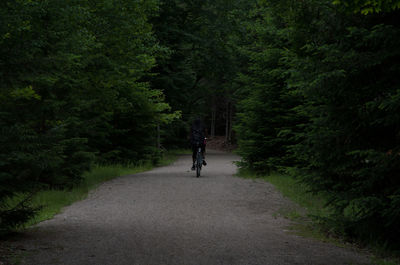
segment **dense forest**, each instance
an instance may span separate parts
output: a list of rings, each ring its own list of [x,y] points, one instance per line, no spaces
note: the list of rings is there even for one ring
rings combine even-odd
[[[79,184],[83,173],[96,163],[138,163],[142,161],[157,161],[164,149],[186,147],[189,124],[196,117],[203,117],[211,136],[224,135],[227,142],[236,142],[242,159],[240,166],[261,174],[276,172],[293,176],[310,187],[311,191],[326,195],[335,214],[321,221],[333,228],[337,233],[368,242],[374,240],[387,243],[395,248],[400,242],[400,0],[357,1],[309,0],[296,1],[278,0],[100,0],[2,0],[0,6],[0,231],[7,231],[28,220],[37,210],[28,203],[32,195],[43,189],[67,189]],[[18,195],[21,202],[10,208],[7,200]]]

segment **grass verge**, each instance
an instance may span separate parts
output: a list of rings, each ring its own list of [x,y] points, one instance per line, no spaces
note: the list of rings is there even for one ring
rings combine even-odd
[[[156,166],[165,166],[174,162],[180,154],[186,154],[188,150],[173,150],[165,153],[160,161],[155,165],[149,162],[144,162],[138,165],[94,165],[90,171],[84,173],[83,177],[84,179],[80,185],[70,190],[48,190],[37,193],[32,199],[32,206],[42,206],[42,208],[36,216],[19,228],[19,230],[28,227],[45,220],[51,219],[56,214],[60,212],[62,208],[87,197],[89,191],[97,187],[101,184],[114,178],[125,175],[134,174],[150,170]]]
[[[35,217],[30,220],[16,229],[16,232],[22,231],[26,228],[45,220],[51,219],[65,207],[75,202],[86,198],[90,190],[94,189],[103,183],[117,177],[147,171],[157,166],[165,166],[172,163],[182,154],[191,154],[190,150],[185,150],[172,150],[164,153],[163,156],[156,165],[149,162],[144,162],[138,165],[94,165],[90,171],[84,173],[82,183],[78,186],[71,190],[48,190],[39,192],[33,197],[31,202],[32,206],[40,206],[42,207]],[[0,241],[0,264],[12,264],[18,265],[30,253],[25,250],[22,250],[17,247],[8,245],[7,243]],[[10,206],[17,203],[22,199],[17,196],[8,202]]]
[[[286,197],[299,206],[297,207],[290,207],[286,209],[281,209],[279,213],[285,217],[293,221],[293,225],[290,228],[293,233],[301,236],[313,238],[324,242],[328,242],[341,247],[348,245],[345,240],[332,232],[328,227],[324,226],[313,217],[322,218],[327,217],[332,213],[332,209],[326,206],[326,200],[322,194],[313,194],[307,191],[309,190],[308,186],[302,183],[290,176],[275,173],[265,176],[259,176],[250,171],[240,168],[238,176],[251,179],[262,179],[272,184]],[[373,256],[371,259],[372,264],[379,265],[394,265],[399,264],[400,260],[396,257],[394,258],[388,257],[392,254],[389,254],[383,249],[378,246],[372,246],[371,249]]]
[[[278,213],[291,220],[296,222],[291,229],[304,236],[316,238],[325,241],[336,241],[326,236],[319,225],[312,221],[311,216],[322,217],[328,216],[331,212],[329,208],[325,206],[326,201],[322,195],[315,195],[308,192],[308,187],[304,184],[299,182],[292,177],[275,173],[265,176],[259,176],[247,170],[241,169],[238,174],[240,177],[254,179],[262,179],[272,184],[286,197],[295,203],[296,206],[283,209]],[[337,244],[340,242],[331,242]]]
[[[192,151],[188,149],[174,149],[176,150],[171,150],[164,153],[163,158],[157,164],[157,166],[165,166],[170,164],[174,162],[179,155],[181,155],[186,154],[184,155],[192,154]]]
[[[94,165],[90,171],[84,173],[83,178],[83,182],[78,186],[70,190],[47,190],[38,192],[32,199],[32,204],[34,207],[41,206],[42,208],[37,215],[25,224],[22,228],[28,227],[45,220],[50,219],[56,214],[60,212],[62,208],[73,203],[73,202],[81,200],[87,197],[89,191],[97,187],[102,183],[117,177],[125,175],[138,173],[152,169],[154,167],[149,163],[145,163],[136,166],[130,165],[125,166],[123,165]]]

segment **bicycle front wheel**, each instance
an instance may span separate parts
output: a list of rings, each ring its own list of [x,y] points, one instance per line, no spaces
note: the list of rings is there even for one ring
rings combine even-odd
[[[197,165],[196,168],[196,177],[200,177],[201,167],[202,166]]]
[[[199,151],[197,154],[196,161],[196,177],[199,177],[200,175],[202,164],[202,156],[200,150]]]

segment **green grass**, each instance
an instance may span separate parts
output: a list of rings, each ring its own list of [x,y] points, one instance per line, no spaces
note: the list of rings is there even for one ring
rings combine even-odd
[[[267,176],[258,176],[248,171],[244,170],[240,170],[239,176],[246,178],[255,178],[262,179],[272,184],[286,197],[300,206],[304,209],[303,213],[298,212],[296,211],[300,211],[300,208],[296,209],[291,209],[292,213],[287,213],[297,217],[303,217],[306,215],[324,217],[328,216],[331,212],[330,208],[325,207],[326,201],[322,195],[316,195],[308,192],[309,188],[304,184],[299,182],[292,177],[275,173]]]
[[[375,265],[397,265],[399,264],[399,260],[390,259],[374,257],[372,259],[372,263]]]
[[[176,160],[177,156],[185,154],[190,154],[192,153],[191,150],[187,149],[176,149],[164,153],[163,158],[160,162],[159,160],[158,166],[164,166],[168,165],[172,163]]]
[[[311,218],[312,216],[317,217],[327,217],[332,213],[332,209],[326,206],[326,200],[322,194],[313,194],[309,192],[309,188],[305,184],[300,182],[291,176],[274,173],[267,176],[258,176],[250,171],[241,169],[238,174],[239,177],[254,179],[262,179],[272,184],[286,197],[297,204],[300,207],[293,207],[282,209],[280,209],[279,214],[293,221],[294,224],[290,227],[291,231],[297,235],[313,238],[324,242],[328,242],[343,248],[346,244],[345,240],[332,233],[329,227],[324,226],[315,219]],[[372,264],[381,265],[389,265],[400,264],[398,258],[386,258],[393,255],[387,253],[386,251],[378,246],[371,246],[371,250],[374,255],[371,259]]]
[[[31,202],[33,206],[41,206],[42,208],[36,216],[19,228],[20,230],[45,220],[50,219],[56,214],[60,212],[62,208],[87,197],[89,191],[97,187],[102,183],[110,180],[116,177],[147,171],[155,166],[149,162],[145,162],[138,165],[95,165],[89,172],[85,172],[83,176],[84,180],[80,185],[70,190],[48,190],[39,192],[33,197]],[[166,152],[156,166],[165,166],[174,162],[180,154],[185,154],[189,152],[186,150],[175,150]]]
[[[165,153],[156,166],[149,162],[144,162],[138,165],[94,165],[91,170],[83,174],[83,182],[78,186],[71,190],[48,190],[39,192],[32,198],[31,203],[34,206],[40,206],[42,207],[35,217],[30,220],[16,229],[18,231],[24,230],[26,228],[45,220],[51,219],[55,215],[61,211],[63,207],[70,205],[75,202],[86,198],[90,190],[94,189],[103,183],[119,176],[133,174],[146,171],[158,166],[165,166],[174,162],[180,154],[190,154],[190,150],[172,150]],[[21,261],[30,253],[28,252],[9,248],[0,244],[0,254],[11,264],[21,264]],[[10,208],[18,203],[26,197],[22,194],[16,196],[8,201],[7,204]]]
[[[73,203],[73,202],[81,200],[87,197],[88,192],[103,183],[116,177],[131,174],[133,174],[149,170],[153,167],[150,163],[146,163],[136,166],[129,165],[125,166],[121,165],[95,165],[89,172],[85,172],[83,176],[84,180],[79,186],[74,188],[71,190],[48,190],[37,193],[32,199],[32,206],[41,206],[43,207],[37,215],[23,226],[25,227],[30,226],[39,222],[52,218],[55,214],[59,213],[62,208]]]

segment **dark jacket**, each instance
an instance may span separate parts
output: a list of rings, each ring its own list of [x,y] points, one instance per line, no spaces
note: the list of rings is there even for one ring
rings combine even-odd
[[[197,143],[202,145],[204,142],[206,135],[206,131],[205,127],[200,120],[195,120],[192,125],[191,127],[190,136],[191,143],[192,145]]]

